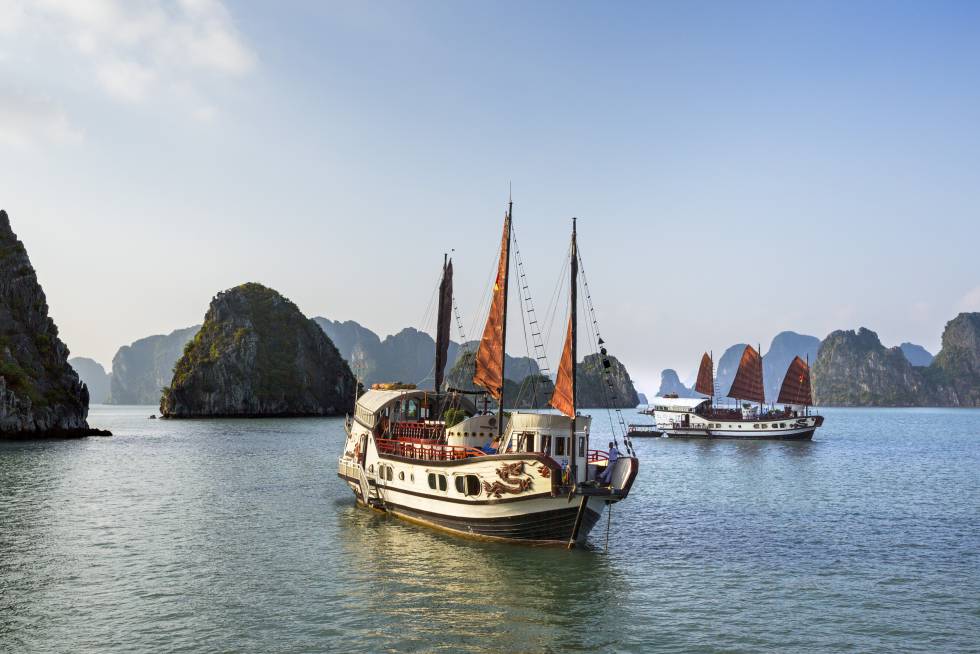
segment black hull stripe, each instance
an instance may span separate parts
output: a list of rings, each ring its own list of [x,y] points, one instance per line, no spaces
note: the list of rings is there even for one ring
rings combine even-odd
[[[812,429],[807,431],[794,434],[782,435],[775,434],[745,435],[741,434],[727,435],[715,432],[712,432],[710,436],[701,434],[672,434],[668,433],[668,438],[677,439],[730,440],[811,440],[816,429]]]
[[[504,518],[482,519],[447,516],[392,503],[388,503],[389,511],[397,515],[420,521],[444,529],[465,535],[501,540],[525,542],[555,543],[566,544],[571,536],[578,508],[575,504],[569,508]],[[583,541],[601,517],[593,510],[587,509],[580,528],[578,541]]]

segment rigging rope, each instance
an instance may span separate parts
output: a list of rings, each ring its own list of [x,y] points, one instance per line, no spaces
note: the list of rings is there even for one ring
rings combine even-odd
[[[586,299],[586,306],[590,316],[597,341],[596,345],[601,349],[597,350],[601,356],[600,364],[608,387],[613,388],[611,376],[611,367],[606,367],[607,354],[600,331],[597,317],[589,288],[582,256],[581,247],[578,251],[579,268]],[[636,456],[632,443],[628,436],[628,429],[621,410],[618,406],[614,408],[608,399],[608,392],[604,387],[604,392],[607,403],[607,411],[611,417],[611,412],[615,411],[623,436],[623,440],[631,456]],[[613,430],[614,443],[618,443],[615,430]]]

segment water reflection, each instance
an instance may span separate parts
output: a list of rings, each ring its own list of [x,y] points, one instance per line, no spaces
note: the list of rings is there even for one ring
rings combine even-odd
[[[449,647],[471,651],[502,651],[591,650],[608,645],[590,626],[614,620],[616,604],[625,600],[631,580],[625,572],[599,551],[537,548],[465,540],[356,507],[351,506],[338,512],[338,531],[345,534],[343,544],[349,608],[384,616],[382,622],[400,625],[397,633],[363,635],[383,639],[384,647],[399,650],[431,648],[434,641]],[[577,635],[566,642],[554,642],[555,633]]]

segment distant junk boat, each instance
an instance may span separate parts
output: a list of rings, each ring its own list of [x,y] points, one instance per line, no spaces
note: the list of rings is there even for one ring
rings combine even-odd
[[[577,286],[580,258],[573,221],[570,261],[570,299],[569,320],[551,404],[561,415],[512,411],[509,415],[503,411],[507,303],[511,240],[512,202],[505,216],[499,261],[488,317],[476,355],[473,382],[486,391],[442,389],[449,342],[452,306],[452,261],[445,262],[439,290],[434,391],[402,386],[377,385],[358,398],[354,415],[348,418],[346,446],[338,462],[338,476],[348,484],[359,504],[456,535],[487,540],[572,547],[583,543],[608,506],[627,498],[639,467],[622,424],[628,455],[613,456],[590,446],[591,417],[576,412]],[[487,395],[497,402],[497,412],[479,411],[469,395]],[[445,418],[463,416],[457,423]],[[590,297],[585,304],[592,311]],[[598,345],[604,343],[595,332]]]
[[[654,417],[655,425],[630,425],[630,436],[661,436],[679,438],[759,439],[784,440],[811,440],[816,429],[823,424],[823,417],[809,412],[813,403],[809,364],[797,355],[791,362],[782,383],[776,404],[784,405],[782,409],[766,409],[763,381],[762,358],[758,349],[747,345],[727,396],[743,401],[740,408],[731,409],[714,406],[713,358],[707,353],[703,354],[694,390],[708,397],[694,398],[680,398],[675,395],[653,398],[644,413]]]

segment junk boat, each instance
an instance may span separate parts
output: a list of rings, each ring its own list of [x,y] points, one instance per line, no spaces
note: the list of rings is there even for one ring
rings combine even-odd
[[[627,439],[628,456],[621,455],[610,465],[607,452],[590,447],[591,417],[576,412],[577,281],[579,260],[574,221],[571,240],[569,321],[550,405],[561,414],[503,412],[508,282],[510,263],[512,202],[505,215],[500,254],[487,322],[476,355],[473,382],[498,404],[496,412],[480,412],[465,393],[443,388],[443,373],[447,361],[452,303],[452,262],[444,263],[439,292],[434,390],[422,390],[401,385],[376,385],[357,399],[355,413],[346,420],[347,440],[338,464],[338,476],[348,484],[359,504],[453,534],[486,540],[572,547],[583,543],[608,506],[627,498],[640,465]]]
[[[708,397],[696,398],[682,398],[675,396],[655,397],[643,413],[654,416],[655,426],[631,426],[630,436],[637,436],[643,429],[661,433],[664,437],[681,438],[767,439],[778,440],[811,440],[816,429],[823,424],[824,417],[810,413],[812,398],[809,364],[798,356],[792,361],[783,380],[776,404],[783,405],[781,409],[765,409],[765,403],[761,354],[755,347],[746,346],[728,396],[744,401],[739,408],[730,409],[714,406],[713,359],[707,352],[703,354],[694,390]]]

